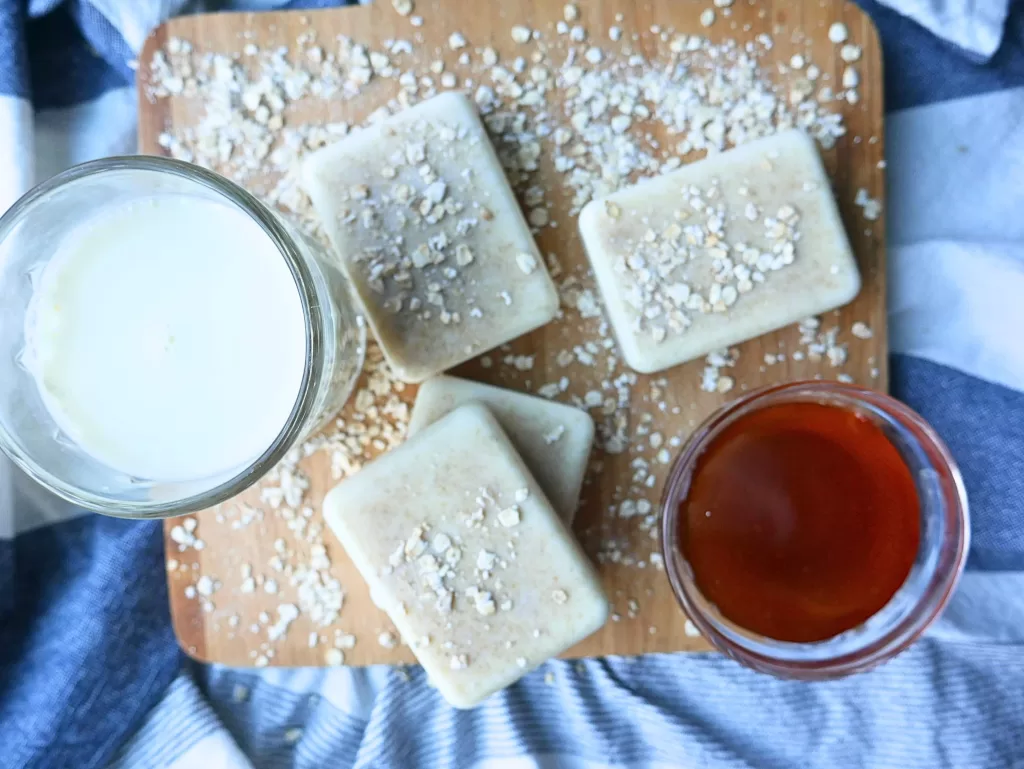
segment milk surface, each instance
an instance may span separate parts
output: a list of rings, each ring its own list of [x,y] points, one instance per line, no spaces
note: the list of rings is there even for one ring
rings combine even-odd
[[[264,452],[283,428],[298,396],[304,366],[306,334],[299,292],[287,265],[266,233],[247,214],[229,205],[189,195],[165,194],[103,207],[60,240],[51,259],[33,278],[34,292],[26,319],[25,363],[34,378],[46,408],[61,431],[89,455],[115,469],[139,478],[166,481],[198,479],[243,467]]]

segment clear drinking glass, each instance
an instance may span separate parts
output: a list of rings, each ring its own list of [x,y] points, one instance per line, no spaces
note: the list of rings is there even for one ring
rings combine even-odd
[[[783,678],[825,680],[865,671],[895,656],[919,637],[944,609],[964,568],[969,547],[969,520],[967,500],[960,472],[947,447],[929,425],[910,408],[889,396],[853,385],[821,381],[805,381],[760,389],[722,407],[694,432],[671,468],[662,503],[662,554],[675,597],[697,628],[718,650],[753,669]],[[726,427],[745,415],[769,406],[801,402],[819,403],[853,411],[877,425],[900,454],[915,479],[920,505],[921,537],[918,552],[907,579],[886,606],[860,626],[829,639],[812,643],[783,642],[755,634],[726,619],[701,593],[680,547],[680,506],[687,496],[698,457]]]
[[[210,171],[181,161],[147,156],[106,158],[76,166],[36,187],[14,204],[0,219],[0,447],[22,469],[41,484],[71,502],[101,513],[124,517],[151,518],[182,514],[209,507],[244,490],[271,469],[293,445],[310,435],[337,412],[350,395],[363,364],[366,331],[348,284],[325,249],[239,186]],[[284,259],[297,286],[305,324],[305,361],[299,392],[291,413],[272,444],[253,462],[216,476],[177,482],[162,482],[130,476],[104,465],[83,451],[57,427],[46,408],[34,380],[24,364],[26,312],[33,292],[33,276],[53,254],[63,237],[100,207],[163,194],[185,195],[232,205],[256,221]]]

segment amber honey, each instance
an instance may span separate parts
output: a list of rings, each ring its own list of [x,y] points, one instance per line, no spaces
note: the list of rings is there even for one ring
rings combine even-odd
[[[912,473],[898,451],[876,423],[848,408],[809,401],[773,404],[741,415],[715,436],[696,459],[689,491],[679,505],[678,543],[700,592],[726,619],[747,630],[774,640],[796,642],[823,641],[860,625],[886,605],[908,577],[921,543],[919,498]]]

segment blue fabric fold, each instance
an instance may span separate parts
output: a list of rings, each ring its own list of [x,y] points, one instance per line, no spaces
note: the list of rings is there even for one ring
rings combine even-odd
[[[0,540],[0,585],[6,598],[0,617],[0,767],[102,767],[160,699],[178,671],[182,657],[170,625],[161,531],[159,522],[137,522],[88,515],[23,533],[13,540]]]
[[[114,88],[121,88],[133,84],[134,74],[126,65],[132,55],[123,39],[93,7],[83,3],[59,6],[46,15],[30,20],[27,26],[27,42],[31,76],[30,87],[34,108],[39,109],[66,107],[93,99]],[[86,38],[86,29],[93,33]]]
[[[891,111],[1024,85],[1024,14],[1019,2],[1012,8],[1007,20],[1002,43],[992,58],[986,62],[977,60],[951,44],[936,37],[914,22],[874,0],[857,0],[857,4],[870,14],[878,29],[883,52],[886,110]]]
[[[968,568],[980,570],[1024,570],[1024,393],[977,379],[950,368],[910,356],[893,355],[892,360],[892,392],[922,415],[945,440],[960,467],[968,494],[972,526],[972,539]]]
[[[3,53],[0,57],[0,94],[25,98],[29,97],[28,45],[26,35],[27,12],[23,3],[16,0],[0,0],[0,49]]]

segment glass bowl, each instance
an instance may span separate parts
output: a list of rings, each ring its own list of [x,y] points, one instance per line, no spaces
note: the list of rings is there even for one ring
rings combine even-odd
[[[722,407],[695,430],[672,466],[662,500],[661,546],[666,570],[675,596],[693,623],[716,649],[752,669],[779,677],[806,680],[827,680],[865,671],[894,657],[914,642],[943,611],[963,570],[969,547],[969,519],[967,499],[959,469],[945,444],[918,414],[889,396],[857,386],[825,381],[803,381],[760,389]],[[733,421],[767,406],[803,402],[823,404],[853,411],[877,425],[896,448],[913,475],[920,503],[920,545],[908,577],[886,605],[862,625],[823,641],[804,643],[781,641],[755,634],[726,619],[696,586],[692,570],[680,549],[681,504],[687,497],[696,463],[709,444]]]
[[[230,180],[195,165],[160,157],[132,156],[97,160],[73,167],[32,189],[0,217],[0,408],[0,448],[35,481],[66,500],[96,512],[127,518],[158,518],[198,511],[234,496],[258,481],[295,445],[324,424],[349,398],[363,363],[366,332],[350,288],[333,255],[284,218]],[[181,195],[226,204],[243,212],[258,224],[286,264],[298,290],[305,326],[305,361],[301,384],[292,411],[273,443],[250,462],[212,476],[173,481],[133,477],[108,466],[86,453],[57,426],[46,408],[24,359],[26,314],[33,294],[33,277],[53,255],[61,239],[78,224],[106,205],[166,194]]]

